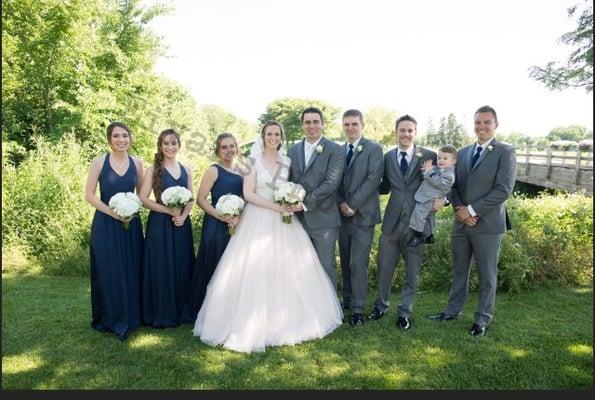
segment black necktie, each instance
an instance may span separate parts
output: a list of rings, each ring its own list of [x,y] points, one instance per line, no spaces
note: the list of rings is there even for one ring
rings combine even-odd
[[[401,155],[400,168],[402,175],[405,176],[408,168],[408,164],[406,158],[407,154],[405,151],[401,151],[400,154]]]
[[[472,168],[473,168],[479,158],[482,151],[482,147],[480,146],[479,145],[476,149],[476,151],[472,158],[471,167]]]
[[[353,155],[353,144],[349,144],[349,149],[347,153],[346,160],[346,165],[349,166],[351,159]]]

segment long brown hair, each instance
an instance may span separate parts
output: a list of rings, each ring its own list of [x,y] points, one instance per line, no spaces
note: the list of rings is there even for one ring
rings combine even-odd
[[[163,174],[164,166],[163,167],[164,156],[162,150],[162,145],[163,141],[167,136],[172,135],[177,139],[179,147],[181,144],[180,136],[175,130],[170,128],[165,130],[160,133],[158,137],[157,148],[157,152],[154,156],[153,168],[152,181],[152,187],[156,201],[160,201],[161,191],[161,178]]]

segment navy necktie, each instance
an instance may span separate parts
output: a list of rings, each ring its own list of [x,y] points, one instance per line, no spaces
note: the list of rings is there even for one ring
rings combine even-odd
[[[476,151],[472,158],[471,167],[472,168],[473,168],[479,158],[482,151],[482,147],[480,146],[476,148]]]
[[[408,164],[406,158],[407,154],[405,151],[401,151],[400,154],[401,155],[400,168],[402,175],[405,176],[408,168]]]
[[[351,159],[353,155],[353,144],[350,144],[348,145],[349,149],[347,153],[346,160],[346,165],[349,166]]]

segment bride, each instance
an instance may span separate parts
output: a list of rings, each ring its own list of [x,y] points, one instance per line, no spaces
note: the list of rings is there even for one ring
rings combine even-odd
[[[297,218],[293,217],[290,224],[282,223],[282,213],[291,210],[273,202],[274,183],[287,181],[290,164],[290,159],[279,152],[284,139],[282,124],[270,120],[264,126],[252,149],[251,158],[254,162],[250,172],[244,179],[243,195],[247,203],[238,226],[223,255],[208,286],[205,299],[195,322],[193,334],[209,345],[219,345],[232,350],[243,352],[264,352],[266,346],[294,345],[303,341],[322,338],[342,324],[342,311],[333,286],[319,261],[312,243]]]

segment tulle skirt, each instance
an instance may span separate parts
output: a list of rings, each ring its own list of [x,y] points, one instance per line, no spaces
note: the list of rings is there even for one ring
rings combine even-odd
[[[209,345],[215,346],[219,345],[232,350],[243,352],[263,352],[266,346],[292,345],[305,341],[324,337],[342,324],[343,315],[334,287],[319,261],[314,248],[307,234],[295,216],[290,224],[283,223],[281,214],[249,203],[244,210],[241,220],[224,253],[207,288],[207,293],[194,325],[193,334]]]

